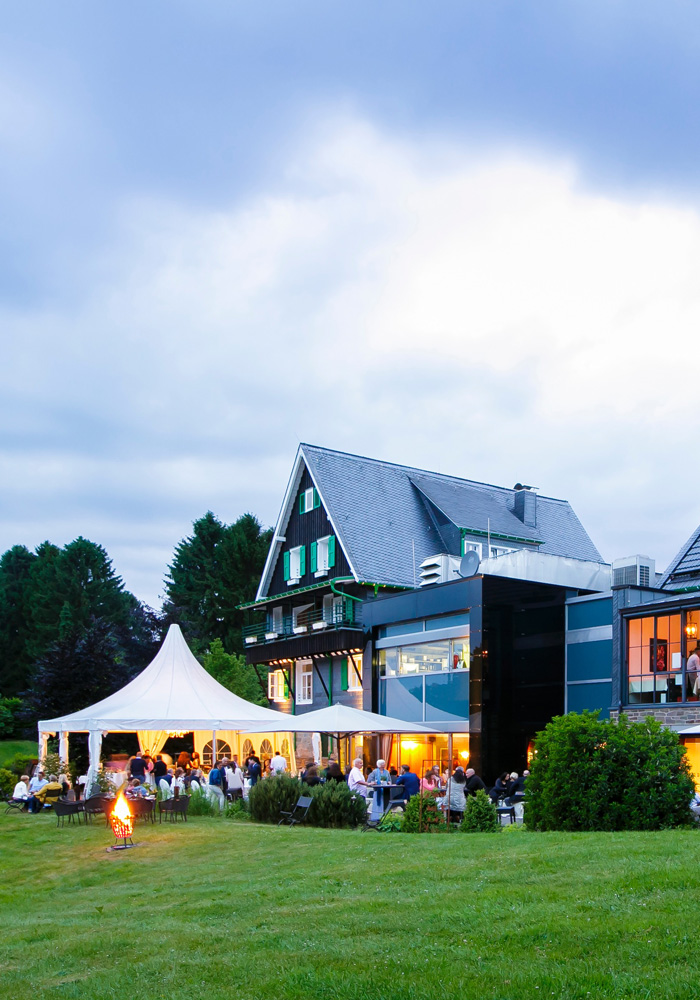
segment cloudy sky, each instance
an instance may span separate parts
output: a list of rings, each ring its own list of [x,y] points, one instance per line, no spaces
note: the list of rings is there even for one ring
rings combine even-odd
[[[509,486],[519,479],[570,501],[605,558],[648,552],[662,568],[700,521],[698,447],[700,292],[700,15],[694,2],[499,0],[329,2],[325,0],[179,0],[91,4],[37,0],[5,6],[0,47],[0,548],[86,536],[105,545],[129,588],[155,607],[174,546],[208,508],[228,522],[247,510],[273,524],[299,440]]]

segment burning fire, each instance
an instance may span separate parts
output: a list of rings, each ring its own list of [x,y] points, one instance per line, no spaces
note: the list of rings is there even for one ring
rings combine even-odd
[[[113,808],[111,815],[111,824],[116,839],[131,837],[133,830],[133,818],[128,803],[122,792],[120,793]]]

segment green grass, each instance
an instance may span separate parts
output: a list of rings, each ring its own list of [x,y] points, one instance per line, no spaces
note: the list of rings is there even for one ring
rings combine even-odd
[[[3,996],[14,998],[120,998],[124,1000],[268,1000],[442,1000],[560,998],[687,998],[695,996],[700,978],[697,913],[700,863],[700,833],[693,830],[642,834],[588,834],[404,835],[267,827],[197,816],[186,825],[138,826],[135,839],[144,846],[120,856],[105,853],[111,837],[103,824],[57,829],[53,816],[0,815],[0,979]]]
[[[6,741],[0,741],[0,768],[6,767],[8,763],[12,761],[16,754],[22,754],[36,758],[38,757],[38,744],[36,741],[20,740],[8,740]]]

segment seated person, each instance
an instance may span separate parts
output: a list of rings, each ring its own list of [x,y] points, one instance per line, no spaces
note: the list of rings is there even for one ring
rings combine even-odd
[[[13,801],[22,801],[26,803],[29,797],[29,792],[28,787],[29,779],[29,775],[22,775],[19,781],[16,783],[11,797]]]
[[[174,774],[171,784],[171,789],[174,795],[185,794],[185,770],[181,767],[177,767]]]
[[[429,768],[425,773],[420,782],[420,791],[424,794],[431,794],[436,793],[439,789],[439,779],[433,768]]]
[[[56,775],[49,775],[48,781],[27,800],[27,807],[29,812],[36,813],[40,812],[44,805],[51,805],[61,797],[63,793],[62,785],[58,782]]]
[[[321,784],[321,781],[315,764],[306,767],[303,779],[303,783],[311,787]]]
[[[396,784],[404,787],[404,801],[408,801],[408,799],[414,795],[419,793],[421,782],[417,775],[411,771],[408,764],[401,765],[402,773],[396,780]]]
[[[450,822],[460,822],[466,807],[466,788],[467,780],[464,771],[462,767],[457,767],[451,777],[448,773],[448,790],[438,804],[439,808],[446,812],[449,808]]]
[[[383,759],[378,759],[376,763],[376,767],[371,771],[367,778],[367,783],[370,784],[389,783],[391,780],[390,772],[386,768],[386,761]]]
[[[40,767],[30,781],[28,788],[30,796],[47,784],[44,771]]]
[[[466,781],[466,793],[473,796],[476,795],[477,790],[486,790],[486,787],[481,777],[477,774],[473,768],[468,768],[465,773]],[[461,768],[456,769],[461,771]]]
[[[519,777],[517,772],[512,772],[509,776],[508,794],[506,800],[506,805],[511,805],[522,801],[524,796],[525,782],[525,777]]]
[[[508,794],[508,788],[510,780],[510,776],[507,772],[503,772],[496,780],[495,784],[489,792],[489,796],[494,803]]]
[[[129,783],[126,790],[126,798],[139,798],[148,796],[148,789],[142,784],[138,778],[134,778]]]

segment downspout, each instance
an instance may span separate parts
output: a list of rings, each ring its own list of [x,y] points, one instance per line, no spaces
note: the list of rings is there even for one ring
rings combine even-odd
[[[336,588],[333,580],[330,580],[329,583],[332,591],[339,596],[351,599],[361,604],[364,599],[356,597]]]

